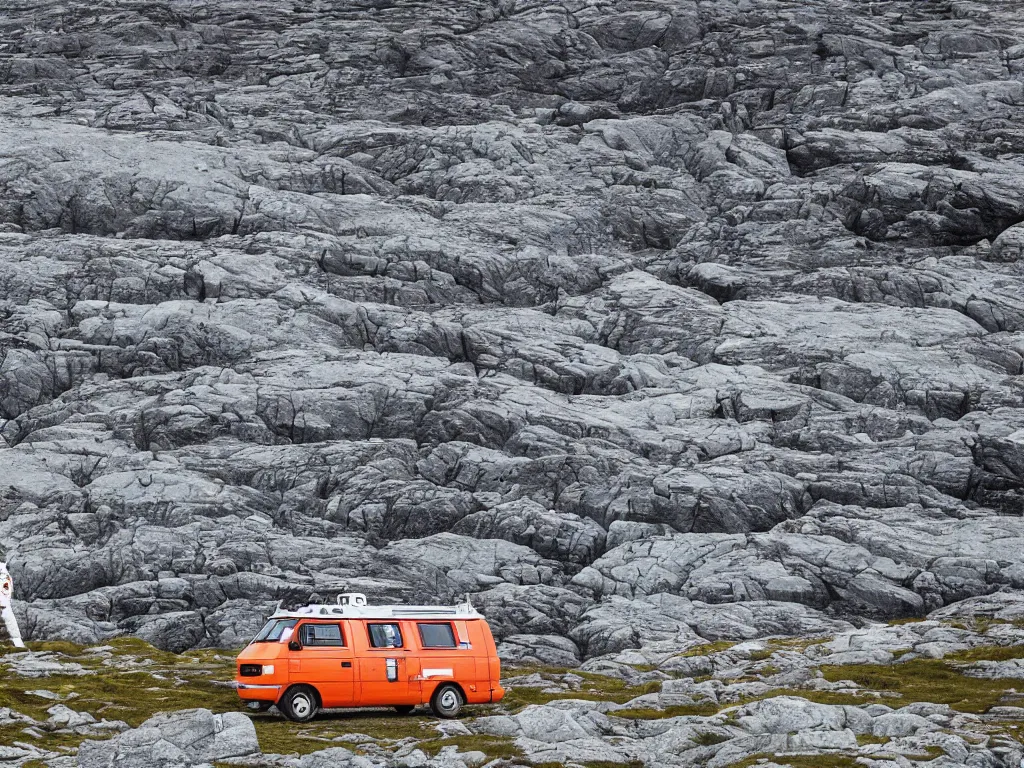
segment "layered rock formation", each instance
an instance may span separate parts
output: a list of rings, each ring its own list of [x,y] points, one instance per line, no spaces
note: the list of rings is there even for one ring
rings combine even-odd
[[[1024,20],[1011,2],[578,0],[559,4],[490,0],[419,3],[412,0],[82,3],[12,0],[0,20],[0,531],[21,597],[17,608],[26,636],[92,642],[130,632],[171,650],[244,643],[276,601],[362,590],[374,600],[449,601],[469,593],[495,626],[505,658],[567,664],[629,649],[655,655],[710,640],[843,631],[863,620],[918,616],[976,595],[1023,588],[1024,300],[1020,282],[1024,239]]]

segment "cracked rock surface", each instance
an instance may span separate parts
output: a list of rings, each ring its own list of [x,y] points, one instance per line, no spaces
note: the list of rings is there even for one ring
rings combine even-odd
[[[244,644],[275,603],[361,590],[373,601],[454,601],[468,592],[493,625],[504,660],[570,666],[612,654],[661,655],[711,641],[846,632],[869,621],[922,616],[986,594],[1024,589],[1024,272],[1024,20],[1014,2],[573,0],[559,4],[493,0],[310,2],[8,0],[0,17],[0,533],[17,585],[16,610],[27,638],[94,643],[131,633],[169,650]],[[565,721],[585,741],[604,725]],[[1020,675],[1005,666],[978,674]]]
[[[862,627],[795,638],[778,635],[756,640],[705,643],[683,650],[680,645],[628,650],[558,667],[550,661],[504,666],[503,684],[508,693],[500,704],[469,707],[458,720],[381,710],[329,711],[305,725],[287,722],[273,708],[266,714],[242,713],[229,682],[235,671],[234,652],[205,649],[177,655],[159,651],[135,638],[118,638],[101,647],[84,647],[66,642],[31,642],[31,652],[1,654],[0,696],[12,706],[0,707],[0,738],[14,745],[0,759],[13,768],[137,768],[230,765],[260,768],[510,768],[515,765],[563,765],[569,768],[690,768],[749,768],[754,765],[844,768],[1016,768],[1024,757],[1019,728],[1024,718],[1024,600],[1019,594],[1002,593],[965,600],[930,613],[926,619]],[[532,644],[555,651],[557,642]]]

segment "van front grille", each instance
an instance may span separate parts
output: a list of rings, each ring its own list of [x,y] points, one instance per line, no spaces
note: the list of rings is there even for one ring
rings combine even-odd
[[[262,673],[262,665],[258,664],[241,664],[239,668],[239,672],[241,676],[260,676]]]

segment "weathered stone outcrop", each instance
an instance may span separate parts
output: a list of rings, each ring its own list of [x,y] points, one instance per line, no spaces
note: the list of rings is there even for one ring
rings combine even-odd
[[[506,659],[558,664],[719,639],[840,631],[868,620],[912,617],[1024,585],[1021,509],[1024,486],[1024,298],[1020,290],[1024,217],[1024,26],[1013,4],[884,0],[819,4],[667,2],[532,4],[492,0],[435,3],[121,2],[116,9],[46,0],[8,3],[0,31],[0,538],[19,588],[16,609],[27,637],[96,642],[129,632],[170,650],[244,643],[274,604],[358,589],[376,600],[472,600],[489,615]]]

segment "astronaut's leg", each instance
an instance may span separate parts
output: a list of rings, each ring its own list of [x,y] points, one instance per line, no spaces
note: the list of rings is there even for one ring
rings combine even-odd
[[[13,644],[16,648],[25,648],[17,621],[12,606],[7,605],[2,607],[2,617]]]

